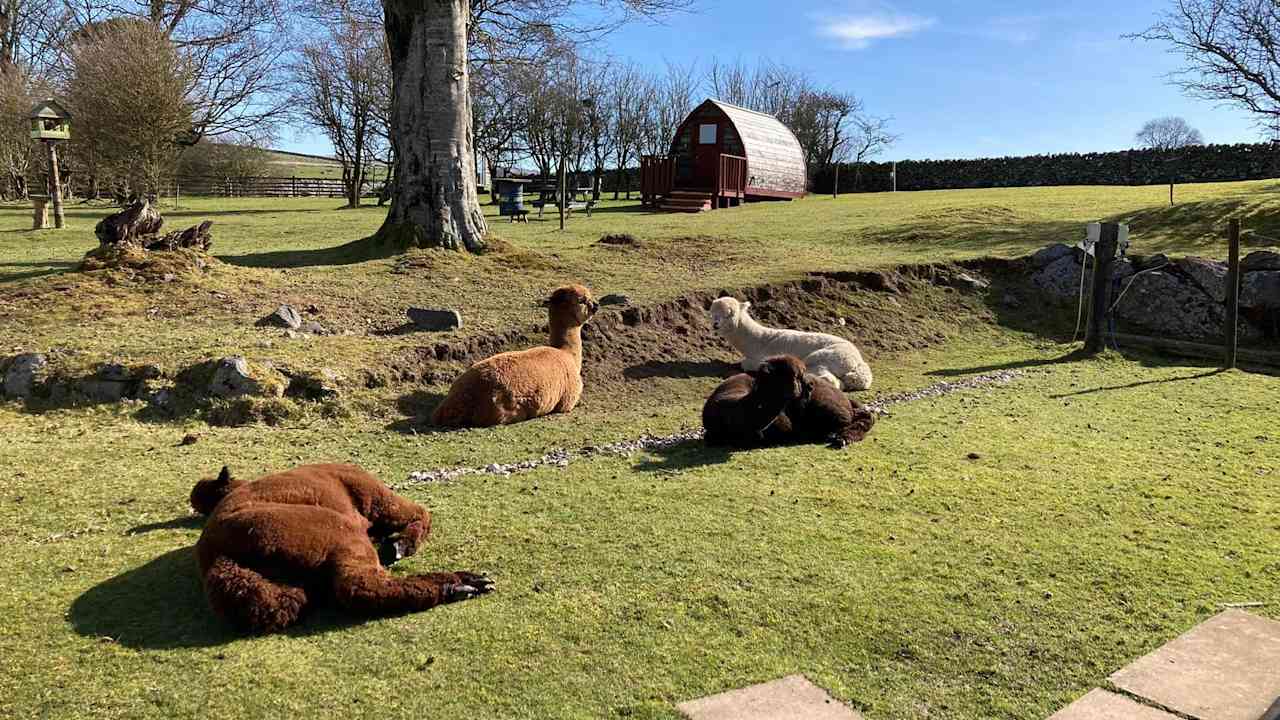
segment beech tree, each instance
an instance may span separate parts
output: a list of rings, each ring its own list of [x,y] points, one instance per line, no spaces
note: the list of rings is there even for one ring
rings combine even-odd
[[[437,247],[482,251],[486,226],[480,209],[476,184],[469,87],[469,33],[474,9],[483,38],[498,43],[514,40],[536,44],[539,38],[560,33],[603,31],[610,22],[595,23],[593,27],[574,26],[573,12],[581,7],[615,9],[618,23],[634,15],[653,15],[689,5],[681,0],[486,0],[472,3],[468,0],[382,0],[383,18],[390,52],[393,93],[390,124],[398,175],[389,212],[374,241],[396,247]],[[502,32],[486,32],[495,26]]]

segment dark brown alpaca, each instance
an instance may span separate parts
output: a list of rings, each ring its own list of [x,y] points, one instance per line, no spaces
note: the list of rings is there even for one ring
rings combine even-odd
[[[876,422],[876,416],[860,404],[852,401],[842,392],[829,383],[809,374],[805,379],[812,391],[806,396],[795,398],[765,433],[767,443],[772,444],[830,442],[834,447],[841,448],[864,439]]]
[[[213,610],[241,629],[257,633],[277,632],[293,624],[313,605],[331,598],[347,612],[368,616],[396,614],[424,610],[443,603],[465,600],[491,591],[492,581],[467,571],[396,577],[384,568],[374,541],[383,543],[384,557],[390,562],[414,554],[430,531],[431,515],[420,506],[398,496],[370,474],[353,465],[322,464],[304,466],[248,482],[233,479],[226,467],[216,479],[199,481],[189,497],[194,510],[209,517],[196,548],[205,591]]]
[[[803,362],[792,356],[779,356],[766,359],[758,370],[734,375],[720,384],[705,403],[702,414],[706,445],[746,448],[762,446],[768,442],[767,432],[791,402],[808,395],[810,386],[804,379],[805,367]]]

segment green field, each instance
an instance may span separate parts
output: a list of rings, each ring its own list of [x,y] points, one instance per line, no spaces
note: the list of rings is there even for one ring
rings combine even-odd
[[[1276,182],[1182,186],[1175,208],[1158,188],[1051,188],[846,196],[751,206],[693,216],[655,214],[617,202],[559,232],[551,221],[512,226],[492,216],[493,251],[480,256],[424,251],[374,258],[353,242],[377,230],[382,209],[340,210],[329,200],[185,200],[168,225],[215,220],[210,273],[74,272],[104,208],[72,207],[67,230],[30,233],[28,208],[0,205],[0,352],[63,349],[69,365],[112,359],[157,363],[170,373],[198,360],[236,353],[310,369],[333,368],[349,379],[336,409],[300,408],[275,425],[210,426],[199,413],[158,420],[134,403],[73,407],[0,404],[0,540],[9,551],[0,556],[0,717],[222,717],[343,714],[350,717],[675,718],[675,702],[800,672],[871,718],[1043,718],[1230,602],[1270,602],[1280,594],[1280,441],[1276,378],[1141,355],[1072,361],[1055,316],[1028,302],[1015,316],[999,308],[999,287],[988,298],[917,282],[901,296],[861,290],[831,306],[866,349],[877,376],[874,397],[1003,368],[1022,371],[1015,383],[896,405],[864,443],[840,452],[811,446],[725,454],[690,443],[659,453],[596,458],[509,477],[471,476],[440,485],[407,482],[414,470],[535,458],[554,447],[579,447],[693,426],[716,373],[623,374],[591,388],[575,413],[499,429],[438,434],[417,418],[461,366],[442,363],[438,378],[396,379],[392,366],[420,347],[538,325],[538,300],[553,286],[574,280],[647,306],[692,292],[796,280],[807,273],[1025,254],[1053,241],[1074,241],[1091,219],[1128,219],[1135,251],[1223,255],[1222,224],[1233,215],[1262,236],[1280,237]],[[356,461],[435,513],[432,540],[396,571],[485,570],[500,584],[492,596],[415,615],[356,623],[324,610],[287,635],[243,639],[221,624],[205,606],[191,549],[201,530],[185,503],[191,484],[227,463],[243,478],[310,461]],[[339,335],[293,339],[252,324],[282,301],[306,308]],[[465,329],[444,335],[394,334],[410,304],[459,307]],[[640,247],[600,246],[603,233],[633,233]],[[671,336],[646,353],[686,352],[688,340]],[[388,384],[370,388],[354,379],[367,370],[391,375]],[[724,347],[705,357],[673,357],[696,366],[732,357]],[[1255,611],[1280,618],[1274,602]],[[1272,243],[1246,234],[1249,248]]]
[[[342,179],[342,171],[340,163],[336,160],[323,157],[268,150],[266,154],[266,175],[274,177],[323,178]],[[386,177],[386,166],[381,163],[373,163],[373,180]]]

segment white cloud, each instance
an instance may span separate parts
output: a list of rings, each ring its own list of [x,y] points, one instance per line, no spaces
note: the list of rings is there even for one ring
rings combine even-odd
[[[908,36],[935,24],[935,19],[919,16],[888,13],[871,14],[830,16],[816,18],[819,23],[817,30],[819,35],[835,39],[846,49],[857,50],[869,47],[873,41]]]

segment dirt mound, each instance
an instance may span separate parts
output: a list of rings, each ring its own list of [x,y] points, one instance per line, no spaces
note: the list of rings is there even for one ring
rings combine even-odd
[[[638,248],[642,247],[641,241],[634,236],[628,233],[620,234],[607,234],[601,237],[596,244]]]
[[[737,370],[738,353],[720,338],[711,327],[707,309],[717,297],[729,295],[751,302],[753,315],[768,325],[831,333],[853,340],[871,357],[930,346],[963,329],[964,323],[992,317],[982,295],[955,289],[954,278],[961,274],[998,272],[1002,266],[968,264],[913,266],[890,271],[824,273],[785,283],[690,293],[664,303],[602,311],[584,330],[584,374],[591,394],[612,392],[622,383],[661,378],[724,377]],[[447,385],[462,367],[496,353],[545,343],[545,325],[403,351],[392,360],[385,374],[370,374],[368,384],[421,381],[435,385]]]
[[[132,279],[171,282],[177,280],[197,278],[207,273],[217,261],[203,251],[186,248],[162,251],[149,251],[132,244],[102,245],[87,253],[77,269],[81,272],[98,272],[105,271],[120,274]]]

